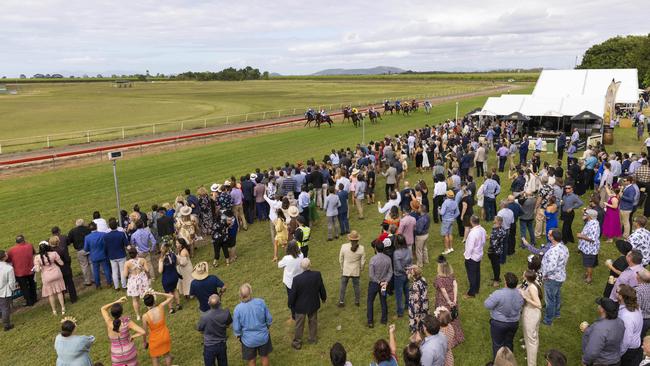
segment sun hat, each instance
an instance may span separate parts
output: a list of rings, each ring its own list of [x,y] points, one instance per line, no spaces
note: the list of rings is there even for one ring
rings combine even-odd
[[[290,206],[288,209],[289,218],[290,217],[295,217],[299,216],[299,211],[297,207],[295,206]]]
[[[353,168],[351,175],[354,176],[359,174],[360,172],[360,170],[356,168],[354,170]]]
[[[191,207],[187,206],[183,206],[180,210],[180,211],[181,216],[186,216],[191,215],[192,211]]]
[[[448,190],[446,193],[446,195],[448,198],[452,198],[452,200],[455,196],[454,192],[452,190]]]
[[[223,185],[225,186],[229,186],[231,185],[231,181],[230,180],[226,180]]]
[[[211,192],[217,192],[221,186],[222,185],[220,185],[216,183],[215,183],[213,184],[212,184],[210,188]]]
[[[253,173],[250,175],[250,179],[252,180],[256,180],[257,178],[257,174]]]
[[[208,277],[209,273],[208,267],[209,269],[208,263],[204,261],[197,264],[194,268],[191,275],[196,280],[202,280]]]
[[[598,212],[596,210],[592,209],[587,209],[584,214],[592,219],[597,219],[598,217]]]
[[[348,240],[354,241],[358,241],[361,238],[359,234],[356,230],[352,230],[347,236]]]
[[[392,246],[392,242],[390,238],[385,238],[382,243],[384,248],[386,248]]]

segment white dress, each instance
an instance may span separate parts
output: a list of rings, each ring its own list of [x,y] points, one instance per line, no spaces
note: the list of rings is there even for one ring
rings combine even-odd
[[[422,147],[423,149],[422,156],[423,154],[422,166],[423,168],[427,168],[430,167],[430,163],[428,157],[428,146],[425,144],[424,143]]]

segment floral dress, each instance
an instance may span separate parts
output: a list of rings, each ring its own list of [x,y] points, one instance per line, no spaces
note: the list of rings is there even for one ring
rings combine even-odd
[[[212,204],[210,197],[206,195],[198,197],[199,203],[199,210],[200,208],[199,214],[201,229],[204,234],[209,234],[211,231],[213,219],[213,215]]]
[[[442,289],[445,289],[449,297],[452,298],[453,294],[455,277],[452,275],[448,276],[440,276],[436,277],[434,284],[436,290],[435,303],[435,308],[442,306],[449,308],[449,305],[445,299],[442,293]],[[451,325],[454,331],[454,341],[453,345],[454,347],[464,342],[465,338],[464,333],[461,327],[459,317],[452,321]]]
[[[150,282],[144,267],[140,262],[145,260],[138,257],[138,259],[130,259],[127,263],[131,262],[131,267],[129,272],[129,276],[127,282],[127,295],[131,297],[142,297],[149,288],[150,286]],[[134,274],[137,270],[140,273]]]
[[[409,327],[412,334],[418,330],[420,323],[429,312],[428,287],[425,278],[420,278],[413,281],[408,293],[408,305]]]
[[[454,366],[454,358],[452,350],[455,346],[454,342],[455,334],[453,326],[448,325],[439,329],[447,337],[448,343],[447,351],[445,357],[445,361],[444,366]]]

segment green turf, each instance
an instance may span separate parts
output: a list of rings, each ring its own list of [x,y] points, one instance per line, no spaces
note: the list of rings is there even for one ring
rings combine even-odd
[[[302,114],[307,107],[324,108],[332,112],[339,111],[342,104],[365,105],[399,97],[421,98],[425,95],[444,95],[464,93],[492,87],[497,84],[487,81],[427,80],[349,80],[341,81],[319,80],[275,80],[269,81],[221,82],[135,82],[133,88],[113,88],[110,82],[78,83],[20,84],[18,95],[0,95],[0,113],[3,117],[3,131],[0,141],[4,153],[46,147],[49,135],[49,147],[85,143],[88,139],[92,141],[114,139],[154,133],[153,123],[163,123],[155,127],[155,133],[192,129]]]
[[[310,255],[315,269],[322,271],[330,299],[320,311],[319,345],[307,345],[300,351],[291,350],[292,329],[287,321],[286,296],[281,282],[282,274],[271,261],[272,252],[267,224],[256,224],[238,237],[239,261],[232,266],[212,270],[234,290],[240,284],[247,281],[253,285],[255,295],[266,299],[275,318],[271,331],[275,350],[271,358],[274,365],[328,365],[328,347],[337,340],[345,345],[351,362],[356,365],[368,364],[371,359],[371,346],[376,339],[387,336],[387,328],[378,326],[371,330],[365,327],[365,305],[358,309],[351,305],[351,289],[348,290],[348,306],[342,310],[335,306],[339,284],[338,251],[343,240],[326,243],[326,226],[322,217],[313,228]],[[332,146],[345,147],[361,141],[361,130],[338,124],[333,128],[297,130],[140,157],[128,158],[118,163],[123,206],[139,203],[143,207],[172,200],[185,189],[222,181],[228,176],[283,163],[313,157],[319,160]],[[7,248],[16,234],[22,231],[32,243],[46,238],[51,226],[56,224],[68,230],[78,216],[88,218],[96,208],[109,217],[115,211],[111,169],[108,163],[79,168],[70,168],[3,180],[0,195],[0,238]],[[592,321],[596,315],[593,299],[601,293],[607,276],[604,266],[596,268],[594,285],[583,285],[581,261],[572,244],[568,280],[563,289],[562,317],[551,328],[541,327],[540,357],[548,348],[559,348],[569,356],[569,364],[577,364],[580,356],[580,335],[577,325],[584,320]],[[0,333],[0,343],[5,346],[1,364],[40,365],[53,363],[55,356],[52,346],[59,324],[46,305],[14,316],[16,328],[8,333]],[[467,341],[454,351],[457,365],[482,365],[490,359],[489,315],[481,303],[492,290],[488,282],[490,267],[487,258],[482,264],[481,293],[477,299],[469,301],[460,300],[460,314]],[[100,306],[119,297],[113,290],[87,291],[76,305],[68,305],[68,312],[79,320],[79,334],[95,334],[97,341],[92,350],[93,360],[109,363],[109,345],[99,311]],[[196,302],[189,302],[184,310],[169,318],[175,365],[198,365],[202,363],[201,337],[193,328],[198,317]],[[436,108],[429,117],[420,112],[411,117],[398,116],[387,118],[378,126],[367,126],[367,139],[382,137],[453,116],[454,102]],[[351,228],[360,231],[367,249],[369,241],[378,234],[378,225],[381,219],[374,206],[367,206],[367,219],[359,221],[351,214]],[[456,271],[461,292],[468,288],[462,261],[462,245],[455,239],[456,252],[449,257]],[[633,130],[616,130],[616,148],[626,151],[638,150]],[[397,323],[400,350],[406,343],[408,328],[406,319],[396,320],[394,297],[389,299],[389,321]],[[433,260],[442,247],[438,225],[432,225],[428,247]],[[502,269],[520,274],[525,268],[525,253],[519,251]],[[228,344],[232,364],[240,364],[240,348],[232,336]],[[238,303],[235,291],[228,291],[223,304],[231,309]],[[461,102],[462,112],[481,104],[484,97]],[[611,244],[603,244],[601,262],[617,252]],[[432,188],[431,174],[417,175],[412,168],[408,176],[410,182],[423,177]],[[211,258],[212,249],[205,246],[194,260]],[[432,264],[425,267],[425,277],[432,283],[436,267]],[[367,268],[362,275],[362,294],[367,288]],[[150,363],[139,342],[140,359],[146,364]],[[516,352],[519,362],[523,361],[524,351],[517,347]],[[377,192],[383,191],[383,180],[379,180]],[[39,352],[25,352],[25,344]],[[580,230],[580,222],[576,220],[574,230]]]

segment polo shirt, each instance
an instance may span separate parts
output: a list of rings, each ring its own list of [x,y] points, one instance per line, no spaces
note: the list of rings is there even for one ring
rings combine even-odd
[[[199,309],[203,312],[207,312],[210,308],[208,304],[208,300],[210,296],[217,293],[217,289],[225,287],[225,285],[217,276],[213,275],[207,275],[209,276],[202,280],[193,279],[190,285],[190,296],[195,296],[199,303]]]
[[[32,274],[32,268],[34,267],[33,256],[35,255],[35,251],[31,243],[25,242],[23,243],[17,244],[10,248],[7,253],[8,257],[8,261],[13,265],[14,269],[15,276],[18,277],[28,276]]]
[[[204,346],[207,347],[226,342],[227,338],[227,328],[233,321],[229,309],[223,309],[219,306],[216,308],[212,308],[201,315],[197,326],[197,330],[203,333],[204,341]]]

